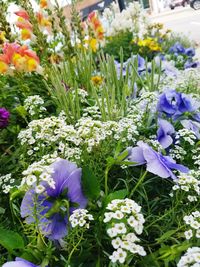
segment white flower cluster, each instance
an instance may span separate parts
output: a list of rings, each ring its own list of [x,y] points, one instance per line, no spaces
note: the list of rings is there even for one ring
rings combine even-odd
[[[27,129],[20,132],[18,136],[21,142],[21,145],[27,145],[27,154],[32,155],[38,151],[46,151],[46,153],[53,150],[64,154],[59,156],[62,156],[68,159],[80,159],[81,155],[81,149],[82,147],[86,148],[88,152],[91,152],[94,147],[98,146],[101,142],[107,138],[114,138],[114,140],[120,140],[123,142],[128,142],[130,141],[135,142],[136,138],[139,134],[135,125],[135,122],[130,118],[123,118],[118,121],[111,121],[103,122],[99,120],[94,120],[90,117],[82,118],[77,122],[75,126],[66,124],[65,117],[62,116],[56,117],[53,116],[48,118],[38,120],[34,120],[30,122]]]
[[[120,32],[121,31],[129,31],[133,33],[133,36],[139,36],[140,38],[146,33],[147,27],[147,17],[141,7],[137,2],[134,2],[129,4],[128,8],[127,8],[121,12],[120,12],[118,8],[115,7],[115,5],[112,5],[110,9],[106,8],[103,14],[102,22],[103,22],[105,30],[105,34],[108,36],[113,36]]]
[[[81,103],[87,103],[87,98],[88,94],[87,91],[86,91],[82,89],[78,88],[77,91],[78,99],[79,99]],[[76,94],[76,90],[72,90],[71,92],[73,97],[73,100],[75,100]]]
[[[138,135],[139,134],[135,125],[135,124],[132,119],[127,118],[123,118],[117,122],[115,121],[108,121],[104,122],[96,120],[91,119],[93,118],[87,117],[89,118],[81,118],[75,126],[77,130],[77,133],[81,141],[81,144],[86,144],[87,146],[87,151],[90,152],[92,151],[92,148],[99,145],[101,141],[105,140],[107,138],[111,137],[118,141],[120,139],[123,143],[124,142],[130,141],[135,142]]]
[[[69,218],[69,220],[71,224],[72,228],[74,228],[78,226],[80,227],[84,227],[88,229],[89,229],[89,225],[90,221],[94,220],[93,216],[91,214],[90,215],[86,209],[78,209],[74,210],[72,214]]]
[[[108,204],[106,208],[110,212],[105,212],[103,221],[107,224],[107,233],[112,240],[112,245],[114,249],[116,249],[113,253],[109,258],[114,264],[115,262],[124,263],[128,255],[129,254],[138,254],[142,256],[146,255],[144,248],[135,243],[141,241],[136,235],[140,235],[143,231],[143,225],[145,221],[143,216],[140,212],[142,208],[136,202],[130,199],[126,198],[127,199],[117,199],[113,200]]]
[[[12,178],[11,173],[1,176],[0,177],[0,186],[2,189],[3,193],[7,194],[8,193],[9,193],[12,188],[16,186],[14,186],[15,179]]]
[[[194,160],[194,164],[198,166],[199,168],[200,166],[200,146],[196,147],[195,148],[191,150],[192,154],[192,159]]]
[[[175,144],[170,150],[170,155],[173,159],[184,160],[185,156],[188,156],[187,149],[188,151],[188,146],[189,144],[192,148],[193,147],[197,139],[195,133],[192,131],[184,128],[179,130],[178,130],[175,137]],[[183,148],[186,147],[187,145],[187,148]]]
[[[51,188],[55,188],[55,182],[53,178],[52,179],[52,175],[54,172],[53,168],[51,168],[48,164],[48,163],[52,163],[59,159],[60,158],[55,159],[55,158],[47,161],[46,160],[50,158],[46,157],[46,159],[42,159],[42,160],[38,162],[34,162],[33,164],[29,165],[29,167],[24,171],[22,173],[24,176],[21,182],[20,188],[21,187],[26,186],[29,188],[34,188],[36,193],[39,194],[45,191],[45,187],[44,186],[45,184],[51,187]]]
[[[174,191],[179,190],[181,190],[187,192],[187,200],[189,200],[191,202],[197,201],[199,197],[200,193],[200,181],[198,178],[200,175],[200,171],[189,170],[191,171],[187,174],[182,173],[178,176],[178,180],[176,182],[176,186],[175,184],[172,188]]]
[[[93,105],[95,106],[87,107],[84,109],[84,112],[82,116],[85,117],[92,117],[92,118],[97,120],[102,118],[102,116],[98,106],[97,105]]]
[[[43,105],[44,104],[44,100],[38,95],[32,95],[34,96],[29,96],[25,99],[24,103],[24,107],[26,111],[30,114],[31,117],[37,115],[39,117],[43,116],[42,115],[41,113],[47,110],[46,109]]]
[[[191,247],[193,248],[189,248],[185,254],[183,255],[177,265],[177,267],[199,267],[200,265],[200,248],[198,247]]]
[[[161,84],[160,82],[160,88],[162,92],[167,85],[170,88],[172,88],[180,90],[182,92],[189,93],[187,92],[192,92],[196,93],[198,88],[200,87],[200,81],[199,72],[199,68],[190,68],[192,69],[181,70],[177,70],[175,79],[171,76],[163,77],[162,82]]]
[[[183,218],[186,224],[190,226],[192,228],[190,229],[184,233],[187,240],[188,240],[194,236],[197,238],[200,238],[200,212],[198,211],[193,212],[188,216],[184,216],[184,218]]]

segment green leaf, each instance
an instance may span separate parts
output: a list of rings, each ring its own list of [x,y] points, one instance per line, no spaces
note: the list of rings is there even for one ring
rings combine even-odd
[[[96,199],[100,194],[100,184],[98,179],[97,178],[91,171],[88,167],[83,167],[82,170],[82,179],[83,191],[86,197],[88,197],[90,199]]]
[[[16,249],[23,249],[24,247],[24,241],[22,237],[17,233],[13,231],[5,229],[1,227],[0,228],[0,245],[1,245],[5,248],[10,252],[11,252]]]
[[[112,193],[109,194],[106,198],[104,204],[106,205],[110,202],[115,199],[124,199],[127,195],[128,193],[126,189],[121,189],[123,190],[116,191]]]
[[[156,240],[158,241],[156,242],[161,243],[166,240],[170,237],[175,233],[177,232],[177,228],[176,230],[170,230],[165,233],[160,237]]]

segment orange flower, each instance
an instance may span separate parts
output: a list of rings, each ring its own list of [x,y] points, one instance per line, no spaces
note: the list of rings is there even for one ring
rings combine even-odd
[[[38,22],[42,27],[46,27],[51,26],[51,22],[46,18],[45,18],[41,12],[39,12],[36,14],[38,21]]]
[[[20,17],[20,19],[19,17],[17,23],[16,21],[16,26],[20,29],[27,29],[32,30],[33,28],[32,24],[27,20],[25,20],[25,19]]]
[[[22,40],[26,40],[31,39],[32,33],[30,30],[26,29],[22,29],[21,34],[21,38]]]
[[[14,13],[14,14],[26,20],[29,20],[29,16],[27,12],[25,10],[21,10]]]
[[[43,8],[47,8],[48,4],[47,0],[40,0],[40,7]]]

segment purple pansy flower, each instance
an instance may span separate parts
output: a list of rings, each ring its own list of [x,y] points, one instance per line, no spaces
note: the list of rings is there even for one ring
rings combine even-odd
[[[196,56],[195,55],[195,49],[191,47],[190,48],[186,48],[185,51],[185,55],[189,56],[190,57]]]
[[[141,141],[137,142],[137,147],[130,148],[128,149],[129,153],[128,159],[137,164],[133,164],[136,166],[146,164],[147,168],[147,172],[148,171],[163,178],[167,178],[171,177],[173,179],[177,179],[172,170],[178,170],[182,172],[186,173],[190,170],[188,168],[180,164],[176,164],[176,163],[173,159],[168,156],[164,156],[160,153],[154,150],[147,144]]]
[[[200,66],[200,63],[198,61],[194,62],[189,60],[185,62],[184,67],[185,69],[192,68],[196,68]]]
[[[170,47],[169,51],[170,53],[181,54],[185,54],[185,48],[182,46],[183,45],[178,42],[177,42],[171,47]]]
[[[0,108],[0,128],[5,128],[8,124],[9,119],[10,115],[9,111],[8,111],[4,108]]]
[[[162,119],[158,119],[158,123],[159,127],[157,131],[157,138],[159,142],[162,146],[165,149],[169,147],[173,142],[173,140],[171,136],[172,135],[175,133],[175,130],[171,123],[170,123],[167,121]]]
[[[85,208],[87,204],[87,200],[82,192],[81,183],[81,169],[75,164],[63,159],[60,159],[51,165],[54,171],[52,175],[55,185],[54,189],[49,186],[44,185],[46,190],[38,196],[33,189],[27,191],[22,201],[21,208],[21,216],[26,219],[26,223],[32,223],[36,220],[33,215],[34,205],[35,201],[37,200],[36,206],[37,210],[36,215],[39,223],[39,227],[42,233],[46,236],[51,239],[56,240],[63,238],[67,233],[68,217],[68,211],[70,215],[76,208]]]
[[[170,90],[168,90],[160,95],[158,103],[157,108],[159,112],[164,112],[168,117],[172,117],[175,120],[179,117],[185,112],[193,112],[195,111],[195,107],[192,104],[191,100],[188,96],[183,93],[180,93],[174,90],[168,89]]]
[[[2,267],[37,267],[37,266],[30,262],[21,258],[16,258],[15,261],[11,261],[4,264],[3,265]]]

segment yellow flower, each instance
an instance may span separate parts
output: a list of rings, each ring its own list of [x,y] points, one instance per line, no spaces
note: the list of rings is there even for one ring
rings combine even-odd
[[[3,74],[7,72],[8,68],[8,66],[5,62],[1,61],[0,62],[0,73]]]
[[[41,8],[45,8],[49,5],[48,4],[47,0],[40,0],[40,6]]]
[[[27,71],[31,72],[32,71],[36,70],[38,65],[37,61],[35,59],[31,58],[27,58]]]
[[[93,76],[92,78],[91,76],[91,81],[96,85],[101,85],[103,81],[103,78],[100,76]]]
[[[6,34],[5,31],[0,31],[0,41],[6,42],[4,41],[6,41],[5,34]]]

